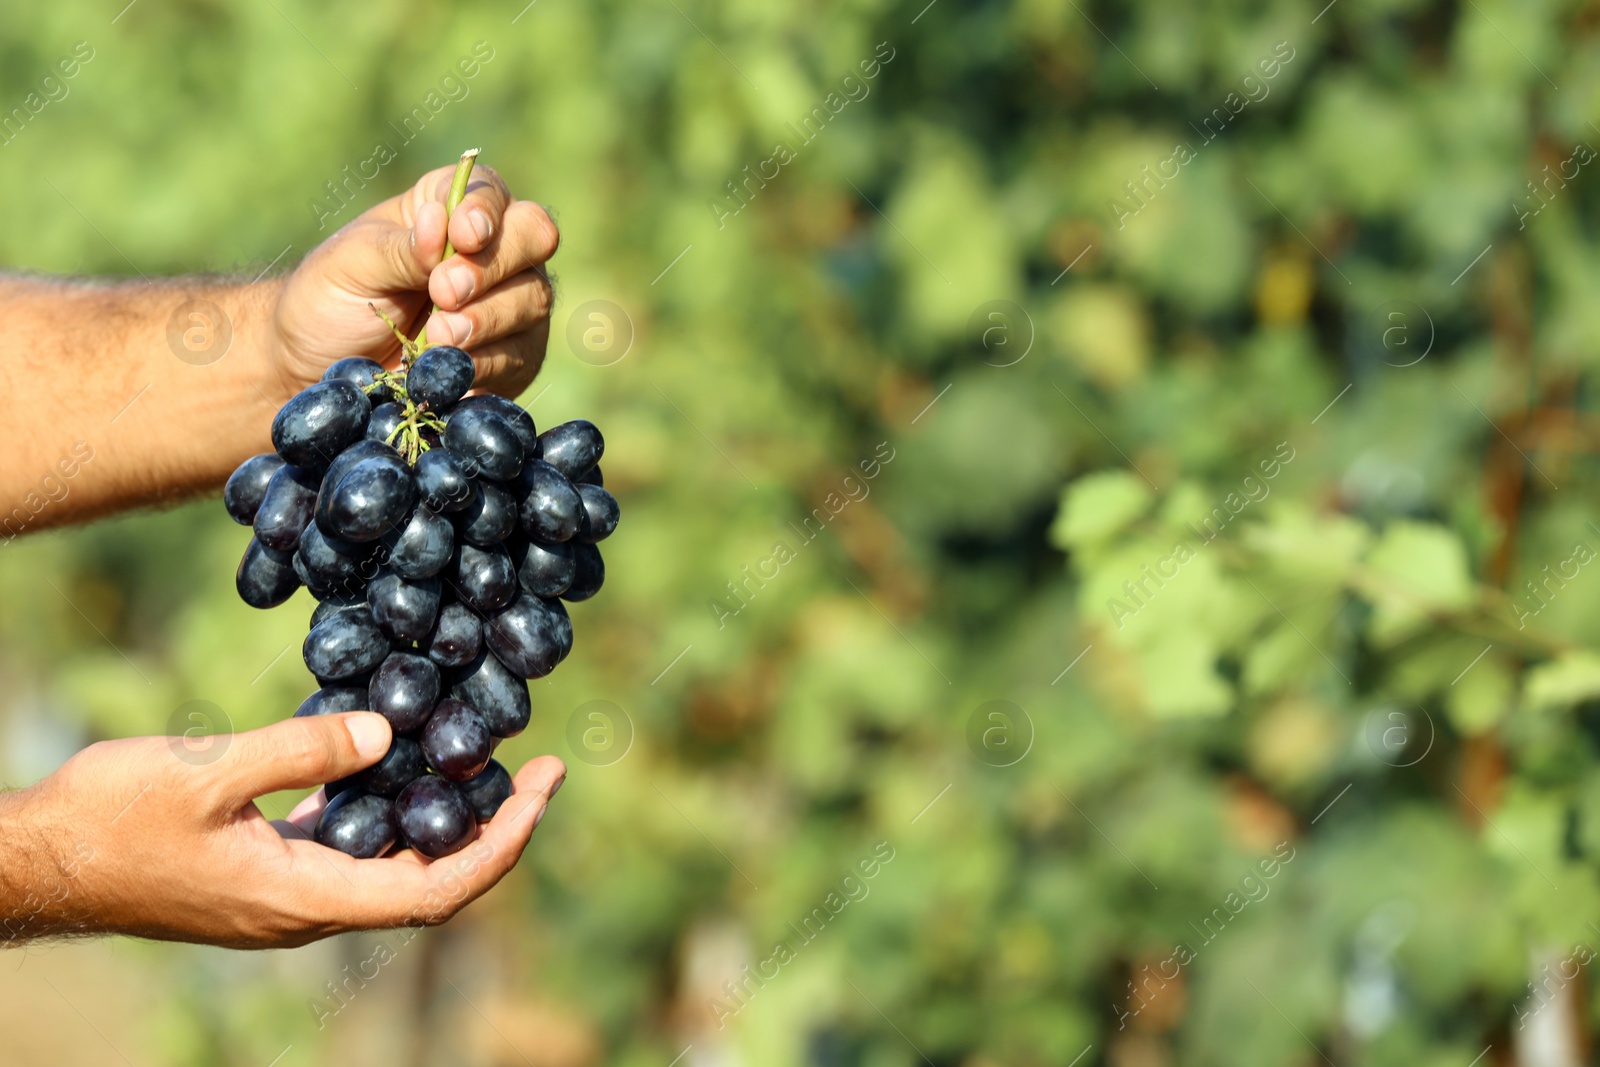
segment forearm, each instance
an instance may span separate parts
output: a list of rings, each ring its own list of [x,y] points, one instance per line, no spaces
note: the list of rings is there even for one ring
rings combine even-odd
[[[272,311],[281,283],[235,284],[205,280],[82,284],[45,278],[0,278],[0,315],[9,327],[0,338],[0,393],[7,401],[0,423],[0,539],[132,507],[177,500],[217,488],[244,457],[270,449],[270,419],[288,394],[272,368]],[[180,311],[190,301],[207,301]]]
[[[0,947],[20,944],[43,937],[92,931],[85,923],[82,904],[73,900],[75,883],[85,864],[93,860],[94,850],[87,842],[68,842],[43,819],[34,789],[0,795]]]

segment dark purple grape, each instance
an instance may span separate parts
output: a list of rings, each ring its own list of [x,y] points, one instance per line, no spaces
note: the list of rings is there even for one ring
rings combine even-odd
[[[362,437],[372,405],[358,386],[347,380],[337,379],[314,384],[290,399],[277,413],[272,426],[272,439],[275,450],[288,462],[301,467],[325,468],[346,448]]]
[[[403,417],[403,408],[397,403],[392,401],[380,404],[374,408],[368,421],[365,435],[366,439],[393,444],[392,436],[401,424]]]
[[[297,551],[288,555],[291,563],[291,567],[298,581],[307,587],[311,593],[319,602],[332,594],[308,569],[302,556]]]
[[[451,414],[444,435],[444,447],[455,455],[469,474],[502,481],[514,478],[522,468],[525,459],[521,439],[509,420],[485,408],[471,408]]]
[[[480,546],[489,546],[503,541],[516,529],[518,520],[518,505],[513,495],[499,486],[489,482],[474,480],[472,500],[456,517],[456,528],[462,540]]]
[[[253,526],[256,537],[264,546],[291,553],[298,546],[302,532],[312,519],[321,478],[315,471],[285,463],[273,474],[255,516]]]
[[[617,527],[620,517],[620,509],[614,497],[602,487],[589,484],[578,484],[575,488],[583,504],[584,519],[574,540],[582,543],[593,544],[610,536]]]
[[[408,785],[427,771],[419,743],[411,738],[397,736],[392,739],[390,749],[379,762],[350,777],[354,785],[368,794],[392,798],[396,796]]]
[[[477,775],[459,784],[458,788],[477,821],[481,823],[489,821],[501,806],[513,793],[513,784],[510,774],[497,760],[490,759],[486,767]]]
[[[365,586],[372,568],[370,564],[371,553],[367,547],[328,536],[313,522],[308,525],[300,539],[298,554],[312,580],[308,582],[329,591],[342,598],[349,598]]]
[[[423,640],[432,628],[440,606],[440,581],[436,578],[409,581],[385,567],[367,586],[367,597],[373,619],[385,634],[400,641],[409,642]]]
[[[369,709],[367,689],[348,686],[331,686],[318,689],[308,696],[294,713],[294,717],[303,717]]]
[[[322,600],[313,611],[308,628],[313,628],[332,615],[351,610],[358,610],[365,613],[370,613],[370,609],[367,605],[364,594],[358,595],[335,595]]]
[[[588,599],[597,593],[604,582],[605,570],[601,554],[596,546],[589,544],[575,544],[573,548],[575,567],[575,574],[572,582],[567,591],[561,594],[562,598],[573,603]]]
[[[349,684],[378,667],[390,652],[389,642],[371,618],[356,612],[339,612],[324,620],[308,633],[303,646],[303,658],[308,668],[326,685],[328,680]]]
[[[421,642],[421,650],[435,663],[442,667],[459,667],[470,663],[482,649],[482,623],[477,615],[461,603],[451,603],[442,607],[432,633]]]
[[[509,555],[503,546],[480,547],[468,544],[457,545],[451,566],[446,572],[447,580],[461,601],[481,613],[496,611],[508,605],[515,597],[518,588],[516,574]]]
[[[391,652],[373,674],[367,690],[368,707],[386,718],[396,734],[415,732],[424,725],[440,699],[442,683],[438,669],[433,662],[423,656],[405,652]]]
[[[541,597],[555,597],[565,592],[570,585],[576,571],[571,543],[544,544],[520,539],[507,543],[522,589]]]
[[[522,532],[531,539],[548,543],[568,542],[579,530],[583,520],[584,506],[576,490],[568,479],[557,470],[541,460],[535,460],[524,468],[513,491],[520,501],[518,515]]]
[[[252,525],[273,474],[284,465],[283,459],[274,452],[254,456],[244,461],[229,478],[225,486],[223,496],[225,508],[233,521],[242,525]]]
[[[467,667],[457,672],[450,690],[451,695],[467,703],[480,713],[494,738],[506,738],[514,736],[526,728],[531,718],[531,703],[527,683],[507,669],[496,657],[485,650]]]
[[[400,825],[393,802],[380,796],[368,795],[357,789],[348,789],[331,798],[324,809],[315,830],[315,841],[359,859],[377,858],[387,852],[399,835]]]
[[[574,478],[574,484],[589,484],[603,487],[604,483],[602,471],[598,464],[575,480]]]
[[[412,400],[418,404],[425,404],[435,413],[444,412],[459,401],[472,386],[475,376],[475,367],[471,356],[461,349],[450,346],[434,346],[421,353],[413,363],[407,375],[407,389]]]
[[[540,458],[570,479],[578,478],[597,464],[604,453],[604,440],[597,426],[586,420],[574,420],[550,428],[540,435]]]
[[[452,417],[466,410],[479,408],[493,412],[507,421],[517,435],[522,444],[525,458],[537,457],[539,445],[537,430],[533,419],[526,409],[516,402],[494,394],[480,394],[467,397],[458,402],[452,411]]]
[[[421,749],[429,767],[442,777],[454,782],[464,781],[476,775],[485,767],[492,751],[492,740],[488,726],[478,711],[459,699],[447,697],[440,701],[425,725],[420,736]]]
[[[388,566],[403,578],[415,581],[433,577],[439,574],[451,560],[454,546],[454,532],[450,521],[423,507],[417,507],[402,525],[384,537]]]
[[[489,617],[484,626],[485,642],[496,658],[512,672],[526,679],[539,678],[549,674],[572,648],[572,629],[569,617],[559,601],[548,601],[523,592],[506,610]]]
[[[349,381],[361,388],[374,408],[394,400],[394,396],[387,384],[373,387],[378,374],[385,370],[380,363],[365,357],[346,357],[332,363],[323,374],[321,380],[328,381],[339,379]]]
[[[363,543],[377,539],[396,527],[411,509],[416,499],[416,486],[409,467],[397,456],[379,456],[362,459],[335,481],[332,470],[324,480],[316,508],[316,521],[325,533],[347,541]]]
[[[291,555],[264,546],[253,537],[244,553],[236,575],[236,588],[242,600],[252,607],[265,609],[283,603],[300,587],[301,581],[294,570]]]
[[[471,479],[458,460],[447,450],[435,448],[421,454],[414,471],[422,504],[435,512],[455,512],[467,507],[473,499]]]
[[[420,853],[434,859],[450,855],[464,847],[474,836],[475,820],[471,809],[455,785],[437,776],[429,775],[417,779],[404,789],[394,803],[401,832],[408,843]]]

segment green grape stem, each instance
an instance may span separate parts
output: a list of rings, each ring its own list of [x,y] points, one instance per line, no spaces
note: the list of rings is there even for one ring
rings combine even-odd
[[[447,239],[442,258],[447,259],[454,254],[454,248],[448,237],[448,221],[464,198],[469,179],[481,149],[471,148],[462,153],[454,173],[446,204],[447,216]],[[414,343],[419,352],[427,347],[426,319]],[[431,307],[430,315],[439,310],[436,304]]]

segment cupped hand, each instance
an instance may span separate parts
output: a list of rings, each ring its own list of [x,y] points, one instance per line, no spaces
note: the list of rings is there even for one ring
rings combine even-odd
[[[553,293],[544,265],[557,249],[560,234],[550,216],[535,202],[515,199],[503,179],[490,167],[475,167],[463,201],[448,219],[445,207],[454,166],[426,173],[411,189],[364,212],[313,250],[283,284],[274,313],[273,383],[283,399],[317,380],[328,365],[346,356],[367,356],[392,367],[399,363],[400,345],[389,327],[370,308],[376,306],[413,336],[432,303],[439,308],[426,321],[428,342],[460,346],[472,354],[478,367],[475,387],[515,398],[536,376],[545,355]],[[443,258],[447,235],[455,254]]]
[[[432,862],[409,849],[381,859],[357,860],[308,838],[322,805],[320,790],[285,821],[268,821],[253,801],[264,794],[330,782],[378,761],[392,737],[386,719],[369,711],[291,719],[265,728],[214,740],[222,754],[206,763],[179,738],[146,737],[90,745],[37,785],[2,798],[0,823],[8,828],[7,871],[0,878],[11,914],[26,920],[7,923],[3,932],[11,940],[66,933],[110,933],[245,948],[291,947],[344,931],[441,923],[496,884],[516,863],[566,772],[561,760],[546,756],[527,763],[514,777],[515,791],[472,843],[453,855]],[[19,907],[24,890],[38,906]]]

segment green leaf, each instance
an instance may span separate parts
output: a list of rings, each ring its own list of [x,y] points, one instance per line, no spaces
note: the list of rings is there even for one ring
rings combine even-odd
[[[1107,471],[1082,477],[1069,485],[1063,494],[1061,507],[1050,533],[1052,542],[1061,548],[1080,548],[1103,541],[1141,516],[1151,503],[1151,492],[1141,477],[1125,471]]]

